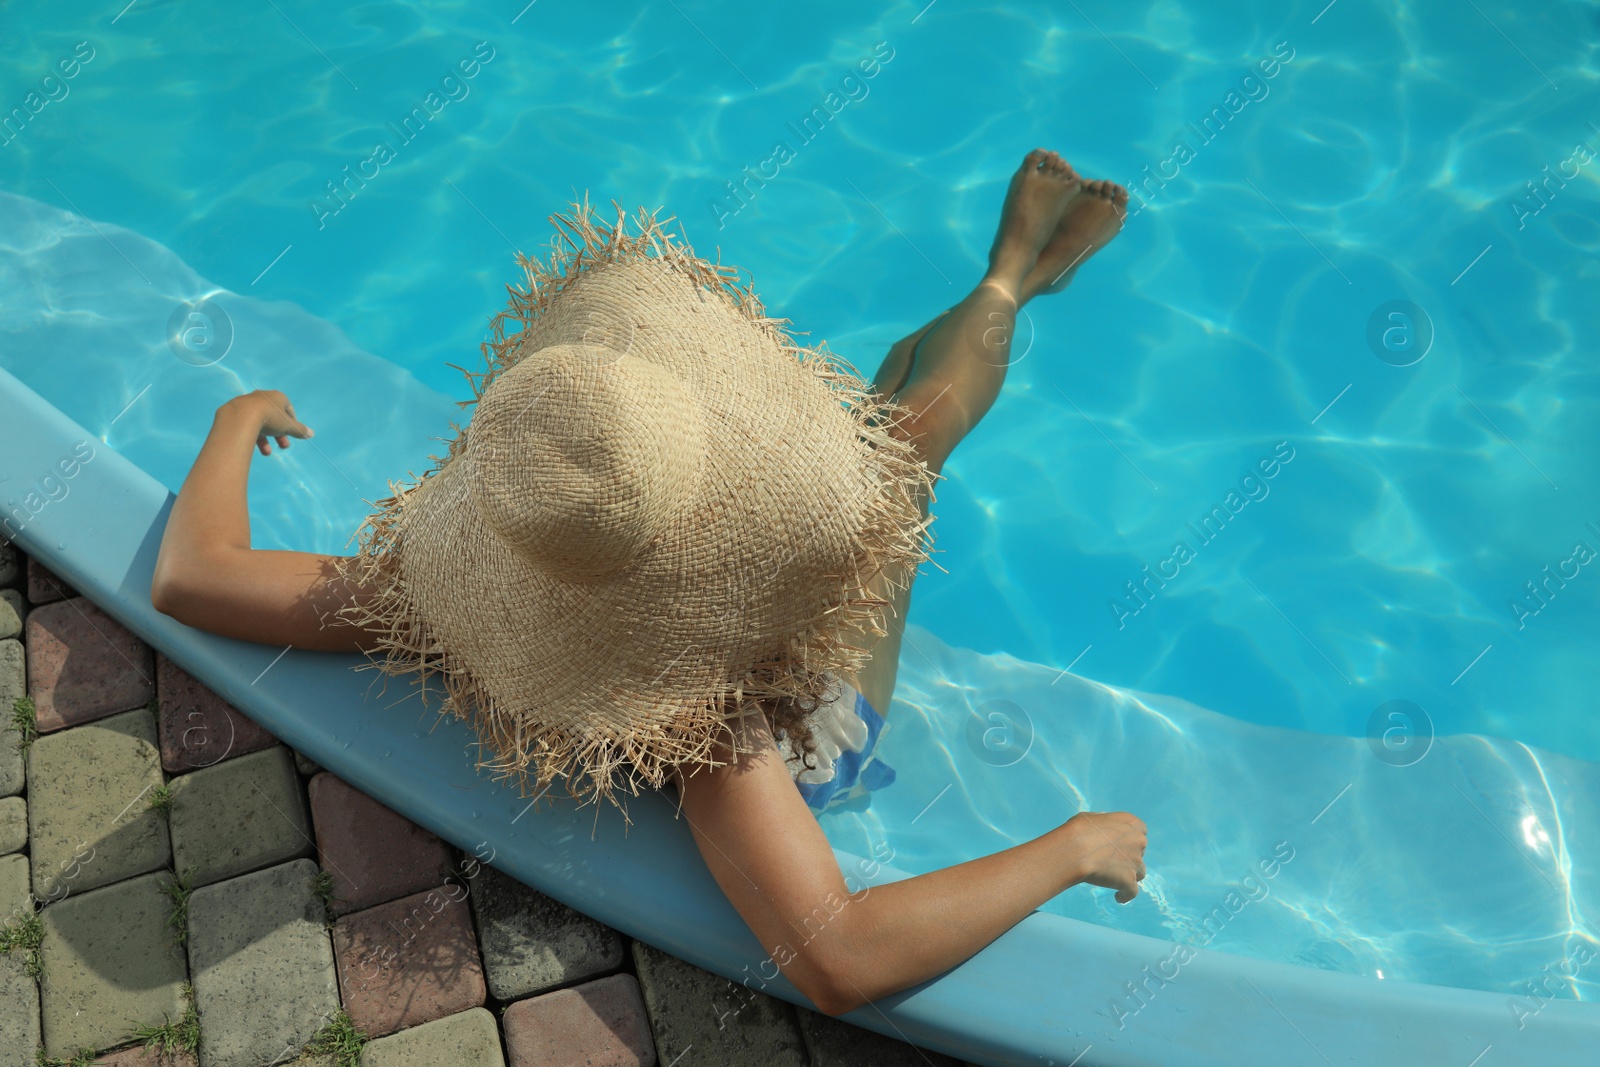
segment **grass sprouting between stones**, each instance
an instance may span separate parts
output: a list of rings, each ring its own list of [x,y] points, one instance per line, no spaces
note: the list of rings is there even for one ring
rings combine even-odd
[[[30,903],[25,913],[16,915],[0,929],[0,954],[22,953],[27,973],[36,980],[42,974],[42,959],[40,951],[44,934],[42,919]]]
[[[312,880],[311,887],[313,894],[322,900],[326,906],[331,906],[335,898],[333,891],[334,882],[331,873],[320,868]]]
[[[17,742],[19,750],[25,751],[38,738],[35,701],[31,697],[23,696],[14,700],[10,725],[20,734]]]
[[[167,882],[165,887],[172,904],[172,909],[167,919],[167,925],[173,930],[177,945],[182,948],[187,942],[187,911],[189,899],[193,891],[192,879],[194,870],[190,869],[180,875],[174,874]]]
[[[312,880],[311,887],[313,895],[320,899],[324,905],[324,927],[331,931],[335,922],[333,907],[335,901],[346,901],[346,898],[338,896],[334,893],[334,881],[331,873],[320,868]]]
[[[147,799],[149,808],[169,814],[173,801],[173,795],[170,783],[164,783],[151,789]]]
[[[143,1025],[136,1028],[132,1036],[143,1043],[145,1048],[160,1053],[186,1052],[193,1053],[198,1051],[201,1039],[200,1025],[192,985],[185,982],[182,992],[185,1010],[176,1024],[169,1018],[160,1026]]]
[[[35,1059],[36,1067],[93,1067],[96,1057],[96,1049],[85,1047],[81,1048],[71,1057],[66,1059],[47,1056],[43,1047],[38,1047]]]
[[[358,1067],[362,1050],[367,1041],[366,1033],[356,1027],[344,1009],[340,1007],[302,1049],[304,1055],[324,1055],[332,1057],[334,1067]]]

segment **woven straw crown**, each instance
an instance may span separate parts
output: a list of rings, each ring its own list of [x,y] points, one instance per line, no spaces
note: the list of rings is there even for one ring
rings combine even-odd
[[[618,801],[618,788],[661,787],[670,769],[714,763],[716,743],[732,744],[729,718],[766,711],[787,700],[813,707],[827,689],[827,673],[857,670],[866,658],[853,634],[881,633],[886,600],[868,590],[877,576],[906,581],[927,552],[922,500],[933,478],[890,427],[904,412],[879,402],[865,382],[822,350],[798,348],[734,272],[697,258],[642,210],[631,235],[625,213],[606,226],[583,204],[552,220],[561,229],[548,268],[520,257],[529,284],[493,322],[485,372],[473,376],[475,413],[435,468],[381,502],[358,532],[360,551],[340,568],[370,596],[340,613],[376,635],[375,666],[389,674],[443,680],[445,711],[470,720],[489,755],[481,764],[517,781],[524,796],[562,779],[573,796]]]

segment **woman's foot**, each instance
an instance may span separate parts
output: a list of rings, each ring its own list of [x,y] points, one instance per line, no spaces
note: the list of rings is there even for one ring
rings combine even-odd
[[[1011,180],[990,259],[990,270],[976,291],[957,310],[988,289],[996,290],[1016,307],[1042,292],[1054,292],[1066,286],[1079,264],[1116,236],[1126,215],[1127,191],[1110,181],[1083,182],[1058,154],[1040,149],[1029,154]],[[909,384],[923,339],[945,321],[949,311],[891,347],[873,380],[880,397],[895,398]],[[971,342],[991,357],[995,346],[1008,344],[1011,327],[999,328],[993,311],[969,323],[975,334]],[[997,364],[992,357],[985,361],[1002,366],[1008,357],[1003,355]]]
[[[990,268],[983,282],[1000,288],[1020,301],[1023,282],[1056,232],[1065,210],[1081,187],[1081,181],[1068,163],[1056,153],[1038,149],[1028,154],[1012,178],[1003,207],[998,232],[989,256]]]
[[[1019,299],[1024,302],[1042,293],[1053,293],[1065,288],[1081,263],[1112,240],[1121,229],[1127,213],[1128,194],[1125,188],[1108,180],[1085,181],[1064,209],[1053,233],[1038,255],[1035,264],[1024,278]]]

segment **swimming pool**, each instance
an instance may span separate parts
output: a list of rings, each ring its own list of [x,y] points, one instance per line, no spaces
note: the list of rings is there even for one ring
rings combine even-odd
[[[1063,895],[1051,910],[1180,943],[1366,975],[1515,993],[1537,979],[1559,997],[1595,999],[1594,879],[1600,828],[1600,730],[1589,711],[1600,586],[1576,545],[1600,547],[1594,443],[1596,387],[1581,354],[1595,329],[1596,169],[1575,147],[1600,150],[1590,5],[1529,15],[1502,4],[1162,6],[1144,14],[1107,5],[827,5],[755,16],[731,5],[652,5],[621,17],[554,0],[500,9],[271,6],[214,17],[142,0],[119,12],[74,4],[0,14],[16,58],[0,78],[7,113],[0,255],[3,366],[175,490],[217,403],[250,387],[283,387],[319,436],[251,476],[257,545],[337,551],[386,481],[423,468],[466,389],[447,361],[470,366],[521,249],[533,255],[549,236],[543,217],[576,192],[675,211],[693,245],[749,269],[769,305],[864,368],[976,279],[1008,172],[1035,143],[1059,148],[1085,174],[1119,179],[1140,195],[1127,231],[1062,295],[1030,305],[1022,356],[994,415],[953,458],[938,497],[938,562],[918,583],[900,693],[881,752],[902,776],[870,808],[823,819],[841,849],[885,842],[905,870],[935,867],[1039,833],[1081,807],[1134,810],[1151,825],[1149,892],[1125,910],[1087,889]]]

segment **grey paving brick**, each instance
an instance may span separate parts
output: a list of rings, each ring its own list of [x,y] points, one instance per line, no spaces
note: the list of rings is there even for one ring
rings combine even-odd
[[[0,798],[0,855],[18,852],[27,844],[27,811],[25,801],[20,797]]]
[[[10,796],[21,792],[25,784],[24,757],[19,747],[20,735],[11,726],[14,702],[26,694],[25,650],[20,642],[14,639],[2,639],[0,643],[0,796]]]
[[[29,905],[31,894],[28,857],[21,855],[0,856],[0,923],[7,922],[13,914]]]
[[[480,866],[471,881],[471,897],[478,924],[489,990],[496,999],[507,1001],[546,991],[621,968],[624,954],[623,940],[617,932],[494,869]]]
[[[962,1061],[912,1045],[810,1010],[797,1008],[796,1013],[812,1067],[961,1067]]]
[[[320,766],[299,752],[294,752],[295,767],[302,776],[308,779],[323,771]]]
[[[692,1046],[695,1067],[742,1067],[757,1063],[774,1067],[806,1067],[807,1057],[792,1005],[729,981],[636,941],[632,949],[659,1060],[671,1065]]]
[[[0,1067],[36,1067],[34,1050],[40,1045],[41,1036],[38,984],[26,971],[24,960],[18,953],[0,956]]]
[[[47,903],[169,865],[171,856],[165,816],[149,805],[150,791],[162,784],[154,717],[142,708],[38,738],[28,750],[30,788],[28,810],[35,896]]]
[[[182,987],[187,979],[186,960],[166,920],[171,910],[169,873],[158,871],[67,898],[45,907],[41,997],[43,1040],[48,1055],[64,1058],[83,1046],[103,1050],[125,1044],[135,1026],[179,1019],[183,1011]]]
[[[26,960],[20,952],[0,955],[0,1067],[35,1067],[33,1052],[40,1040],[39,995],[36,980],[26,971]],[[28,858],[22,855],[0,856],[0,925],[31,912]]]
[[[324,905],[311,889],[319,868],[308,859],[297,860],[195,890],[188,905],[188,951],[203,1036],[200,1067],[254,1067],[281,1059],[286,1049],[297,1050],[319,1030],[325,1016],[340,1006],[332,947],[325,926]]]
[[[20,592],[10,589],[0,589],[0,639],[17,637],[22,633],[26,612],[25,602]]]
[[[447,1064],[451,1067],[504,1067],[505,1061],[498,1028],[494,1016],[484,1008],[478,1007],[421,1025],[369,1043],[362,1051],[360,1067],[432,1067]]]
[[[193,885],[201,886],[308,855],[314,851],[300,788],[288,748],[278,746],[186,774],[172,782],[171,828],[175,869],[192,873]]]

